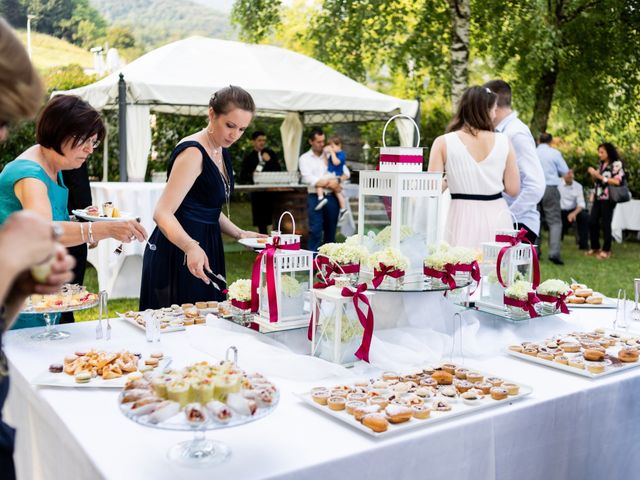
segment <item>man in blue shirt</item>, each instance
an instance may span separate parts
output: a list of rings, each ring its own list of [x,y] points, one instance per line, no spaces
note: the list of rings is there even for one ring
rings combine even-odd
[[[549,260],[556,264],[560,265],[564,264],[560,257],[560,252],[562,232],[562,222],[559,186],[561,182],[561,178],[568,173],[569,169],[560,152],[556,149],[550,146],[553,136],[548,133],[541,133],[539,140],[539,144],[537,148],[537,153],[544,173],[546,188],[542,199],[539,205],[549,229]]]

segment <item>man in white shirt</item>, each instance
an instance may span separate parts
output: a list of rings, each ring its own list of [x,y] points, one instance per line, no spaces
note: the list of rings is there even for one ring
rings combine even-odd
[[[302,182],[308,185],[308,199],[307,203],[309,227],[309,234],[308,249],[315,252],[324,243],[335,242],[339,210],[338,201],[331,191],[327,191],[324,198],[327,203],[320,209],[316,209],[319,202],[315,187],[327,187],[334,191],[340,191],[341,187],[337,178],[326,178],[328,171],[327,163],[323,151],[325,144],[325,134],[320,128],[314,128],[310,133],[308,139],[310,150],[301,155],[299,159],[299,166]]]
[[[544,174],[538,158],[534,139],[529,129],[518,117],[517,113],[511,109],[511,89],[507,82],[500,80],[493,80],[484,84],[484,87],[489,89],[498,95],[496,114],[494,122],[496,131],[505,133],[510,140],[515,150],[517,163],[520,174],[520,193],[515,198],[503,193],[512,213],[516,220],[516,228],[525,228],[527,232],[527,239],[534,243],[539,235],[540,227],[540,217],[537,206],[544,194],[545,188]]]
[[[581,184],[574,180],[574,173],[570,168],[557,187],[560,194],[560,204],[563,226],[563,232],[567,230],[571,224],[576,223],[577,227],[579,248],[584,251],[589,249],[588,239],[589,217],[586,208],[583,188]]]
[[[545,218],[545,221],[549,229],[549,260],[555,264],[560,265],[564,264],[560,257],[560,253],[563,224],[561,215],[559,186],[560,182],[560,177],[566,175],[569,169],[560,151],[550,146],[553,136],[545,132],[540,135],[537,153],[544,173],[546,188],[540,206]]]

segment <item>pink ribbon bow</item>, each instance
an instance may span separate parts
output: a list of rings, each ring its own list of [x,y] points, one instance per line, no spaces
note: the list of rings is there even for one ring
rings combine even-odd
[[[278,322],[278,311],[275,281],[274,256],[277,250],[300,250],[300,243],[286,244],[280,244],[281,238],[277,236],[273,238],[273,244],[267,244],[264,250],[258,254],[254,263],[252,271],[251,292],[251,312],[257,312],[259,307],[259,301],[258,290],[260,283],[260,269],[262,257],[266,255],[266,268],[267,288],[270,323]]]
[[[231,299],[231,304],[237,308],[241,309],[246,310],[251,308],[251,301],[240,301],[235,299]]]
[[[555,308],[560,310],[563,314],[569,314],[570,312],[565,302],[566,298],[569,296],[569,292],[556,296],[550,295],[545,295],[539,294],[537,295],[540,301],[552,303],[556,302],[555,303]]]
[[[425,275],[440,279],[442,282],[447,284],[451,289],[455,289],[457,285],[454,277],[456,269],[453,264],[448,263],[444,265],[444,269],[443,271],[435,269],[430,267],[424,266],[423,268],[423,272]]]
[[[360,264],[358,263],[341,265],[324,256],[318,256],[314,261],[314,269],[316,272],[316,277],[323,282],[323,276],[328,279],[333,273],[345,273],[343,274],[359,273],[360,269]]]
[[[526,229],[522,228],[515,237],[508,235],[496,235],[495,240],[496,242],[509,243],[510,245],[503,247],[500,251],[497,258],[496,271],[498,280],[501,285],[506,288],[507,286],[502,277],[501,272],[501,264],[504,254],[511,248],[525,241],[530,244],[533,260],[533,288],[536,289],[540,282],[539,261],[535,247],[526,237],[527,232]]]
[[[393,266],[388,266],[380,263],[378,268],[374,268],[374,275],[372,281],[373,286],[377,289],[384,279],[385,275],[396,279],[401,277],[405,275],[405,271],[397,268]]]
[[[529,292],[527,296],[527,300],[523,300],[515,299],[510,297],[504,296],[504,304],[506,305],[523,308],[523,310],[527,310],[531,318],[537,317],[538,315],[534,307],[535,304],[541,302],[535,292]]]
[[[373,312],[370,305],[369,300],[364,293],[367,289],[366,283],[361,283],[354,289],[344,286],[340,294],[344,297],[351,297],[352,301],[360,322],[364,329],[362,342],[355,354],[356,357],[364,361],[369,362],[369,355],[374,326],[374,319]],[[308,339],[311,341],[313,337],[313,312],[308,327]],[[366,305],[367,309],[366,316],[360,304]],[[316,320],[319,316],[319,305],[316,308]],[[336,336],[340,333],[336,331]]]

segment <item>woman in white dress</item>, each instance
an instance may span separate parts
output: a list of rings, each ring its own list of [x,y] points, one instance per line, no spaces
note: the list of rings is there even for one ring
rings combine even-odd
[[[494,133],[493,126],[498,96],[485,87],[473,86],[466,90],[459,103],[456,114],[447,128],[447,133],[435,139],[430,154],[428,171],[446,172],[446,180],[452,199],[446,224],[445,241],[454,246],[462,246],[479,250],[482,242],[493,241],[496,229],[512,229],[512,219],[507,203],[502,197],[502,191],[513,197],[519,193],[520,183],[514,150],[507,136],[501,133]]]

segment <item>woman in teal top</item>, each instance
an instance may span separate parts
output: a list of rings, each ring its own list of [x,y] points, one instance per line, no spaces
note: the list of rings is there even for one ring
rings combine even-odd
[[[19,155],[17,159],[7,164],[0,175],[0,222],[4,222],[11,213],[23,209],[32,210],[47,219],[58,222],[64,232],[58,241],[66,246],[74,246],[83,243],[94,243],[105,238],[113,238],[121,242],[144,241],[147,236],[143,227],[135,220],[89,224],[70,222],[67,212],[68,191],[62,179],[61,170],[78,169],[105,136],[105,129],[99,113],[79,97],[61,94],[49,101],[39,116],[36,127],[36,144]],[[39,315],[21,315],[12,328],[22,328],[44,324],[44,319]]]

